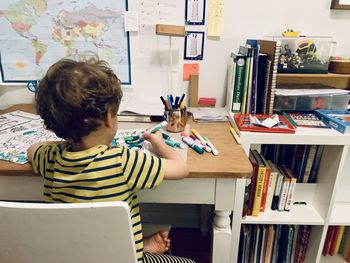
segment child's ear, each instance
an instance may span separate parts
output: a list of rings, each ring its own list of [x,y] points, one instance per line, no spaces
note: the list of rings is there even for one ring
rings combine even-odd
[[[105,126],[109,128],[114,126],[116,121],[116,115],[111,112],[113,111],[109,110],[108,109],[108,113],[107,111],[106,117],[104,121]]]

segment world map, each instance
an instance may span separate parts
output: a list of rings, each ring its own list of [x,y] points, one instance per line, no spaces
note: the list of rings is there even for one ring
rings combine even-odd
[[[58,60],[64,58],[71,58],[77,60],[82,60],[97,57],[108,62],[123,84],[131,84],[129,35],[124,29],[124,23],[123,12],[127,10],[127,1],[115,0],[72,0],[68,1],[46,0],[0,0],[0,70],[2,82],[6,83],[17,82],[23,82],[41,79],[49,67]]]

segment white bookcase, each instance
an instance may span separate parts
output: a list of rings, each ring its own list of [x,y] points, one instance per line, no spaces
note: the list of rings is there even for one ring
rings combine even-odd
[[[309,263],[314,262],[346,262],[341,257],[322,257],[322,251],[328,227],[331,225],[350,225],[350,135],[344,135],[334,130],[329,129],[298,128],[295,134],[284,134],[241,132],[240,137],[242,142],[242,146],[248,156],[250,149],[260,149],[262,144],[294,144],[317,145],[325,145],[324,151],[321,161],[316,183],[312,184],[297,183],[294,201],[304,201],[307,205],[293,205],[290,212],[267,211],[256,217],[249,216],[244,219],[241,218],[243,203],[243,197],[245,185],[245,180],[241,179],[237,180],[235,197],[235,202],[236,206],[232,221],[232,228],[235,234],[232,240],[232,262],[237,262],[240,229],[242,224],[282,224],[311,225],[312,229],[305,262]]]

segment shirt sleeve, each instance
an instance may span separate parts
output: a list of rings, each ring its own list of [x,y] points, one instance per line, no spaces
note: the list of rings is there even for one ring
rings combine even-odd
[[[50,157],[52,157],[52,148],[55,146],[53,145],[45,144],[47,145],[39,145],[35,150],[31,161],[32,165],[32,168],[35,173],[40,175],[43,176],[45,172],[46,168],[48,162],[50,162]]]
[[[135,150],[125,148],[122,155],[123,173],[126,178],[128,186],[131,191],[135,190],[144,189],[151,189],[155,188],[163,181],[165,170],[165,159],[160,158],[143,152],[139,152]]]

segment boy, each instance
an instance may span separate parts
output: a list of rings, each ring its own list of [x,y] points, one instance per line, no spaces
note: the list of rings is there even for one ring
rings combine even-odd
[[[160,184],[163,179],[182,179],[188,175],[187,166],[178,153],[164,143],[160,132],[153,134],[144,134],[143,137],[151,143],[154,151],[159,157],[152,156],[122,147],[111,147],[111,142],[117,132],[117,114],[122,95],[119,79],[104,62],[93,60],[82,62],[65,59],[57,62],[49,68],[48,72],[40,82],[36,95],[37,110],[43,119],[46,128],[53,131],[57,136],[67,140],[63,142],[51,142],[35,144],[28,149],[28,158],[31,162],[34,171],[44,177],[44,202],[69,202],[125,201],[129,204],[136,248],[138,262],[159,262],[164,257],[169,258],[170,262],[192,262],[194,261],[163,255],[155,255],[142,252],[157,253],[163,253],[169,250],[170,242],[167,231],[161,231],[143,241],[139,207],[136,193],[139,189],[154,188]]]

